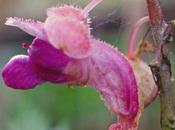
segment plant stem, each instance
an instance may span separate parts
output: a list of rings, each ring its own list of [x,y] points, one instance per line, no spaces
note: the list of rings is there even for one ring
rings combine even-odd
[[[149,21],[149,17],[147,16],[146,16],[142,18],[137,21],[133,27],[130,35],[129,43],[127,55],[130,56],[128,55],[133,55],[134,54],[135,40],[138,33],[142,25]]]
[[[87,5],[86,6],[83,10],[82,13],[83,15],[87,16],[90,11],[100,3],[104,0],[91,0],[91,2]]]
[[[153,38],[154,36],[155,55],[155,59],[154,64],[150,65],[155,81],[158,86],[160,93],[160,97],[161,117],[161,124],[162,130],[175,130],[175,94],[173,89],[173,85],[171,68],[171,64],[169,58],[169,56],[171,49],[170,45],[172,44],[172,35],[171,37],[172,31],[172,26],[165,21],[164,18],[161,7],[160,0],[147,0],[147,4],[150,20],[152,32]]]

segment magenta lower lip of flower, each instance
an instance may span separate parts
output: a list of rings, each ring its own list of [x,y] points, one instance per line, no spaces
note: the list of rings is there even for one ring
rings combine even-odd
[[[27,89],[32,88],[44,82],[35,72],[31,64],[30,63],[29,57],[24,55],[16,55],[18,56],[14,56],[6,65],[3,69],[2,72],[2,76],[4,81],[7,86],[17,89]]]

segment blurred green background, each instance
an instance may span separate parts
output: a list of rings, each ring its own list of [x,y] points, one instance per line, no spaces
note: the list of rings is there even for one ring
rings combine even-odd
[[[35,89],[26,91],[12,90],[14,89],[7,88],[1,78],[0,97],[0,130],[107,130],[110,124],[116,121],[116,117],[114,117],[112,113],[108,111],[106,107],[95,90],[88,88],[78,88],[80,87],[68,88],[62,85],[47,83],[40,86]],[[33,38],[16,28],[5,26],[4,23],[6,17],[15,16],[20,17],[37,19],[43,21],[46,17],[46,9],[53,6],[67,4],[72,4],[83,8],[90,0],[0,0],[0,67],[2,68],[8,61],[11,57],[17,54],[26,54],[26,50],[21,48],[22,42],[31,42]],[[129,35],[133,23],[139,18],[147,14],[146,6],[144,0],[106,0],[93,10],[90,14],[92,21],[91,27],[93,28],[92,33],[93,35],[110,43],[119,48],[122,52],[126,52]],[[159,120],[160,116],[159,103],[159,99],[156,99],[145,111],[140,123],[139,130],[160,130],[160,125]],[[162,1],[164,11],[168,20],[175,18],[175,1],[170,0]],[[140,39],[144,35],[140,34],[137,39]],[[174,67],[174,60],[173,65]]]

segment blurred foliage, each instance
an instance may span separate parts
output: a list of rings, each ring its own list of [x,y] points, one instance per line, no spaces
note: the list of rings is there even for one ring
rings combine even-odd
[[[73,129],[78,130],[82,129],[86,130],[95,129],[103,130],[108,124],[112,117],[110,113],[99,98],[98,94],[93,90],[89,88],[65,88],[65,86],[55,85],[47,83],[35,89],[26,91],[13,91],[19,96],[18,100],[13,108],[9,109],[8,116],[9,116],[7,126],[8,126],[7,130],[30,130],[28,129],[37,130],[59,130],[64,127],[66,127],[61,130],[71,130]],[[95,123],[95,125],[91,124]]]

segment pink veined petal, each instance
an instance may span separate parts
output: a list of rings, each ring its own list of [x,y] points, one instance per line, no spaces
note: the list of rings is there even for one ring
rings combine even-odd
[[[29,57],[24,55],[16,55],[18,56],[14,56],[6,65],[3,69],[2,71],[2,75],[5,83],[10,87],[16,89],[31,89],[44,82],[36,73],[31,64],[30,65]]]
[[[100,92],[109,106],[112,111],[117,114],[121,114],[125,116],[135,117],[137,113],[138,109],[138,98],[137,85],[135,77],[131,66],[125,56],[118,51],[118,50],[113,48],[109,45],[103,42],[94,39],[93,44],[94,48],[92,56],[92,63],[91,74],[92,79],[90,80],[90,84],[94,84],[95,88],[100,91]]]
[[[6,25],[13,26],[17,27],[29,34],[33,36],[37,37],[43,40],[46,40],[47,42],[47,36],[45,32],[43,23],[38,21],[36,21],[29,19],[23,20],[25,19],[15,17],[11,17],[6,19],[8,20],[5,22]]]
[[[89,75],[90,79],[88,84],[93,87],[99,92],[111,111],[115,113],[117,115],[119,115],[119,122],[121,126],[122,130],[126,129],[127,130],[133,127],[137,127],[137,119],[136,119],[139,115],[139,101],[137,85],[134,73],[130,64],[129,63],[127,58],[121,53],[116,49],[115,49],[111,46],[103,42],[96,40],[92,40],[93,46],[93,50],[94,48],[91,58],[91,66]]]

